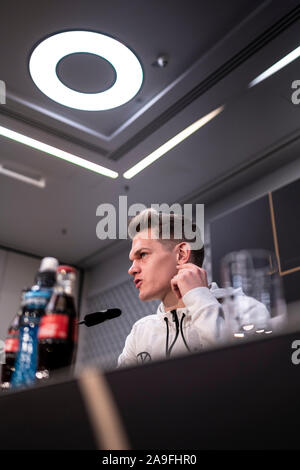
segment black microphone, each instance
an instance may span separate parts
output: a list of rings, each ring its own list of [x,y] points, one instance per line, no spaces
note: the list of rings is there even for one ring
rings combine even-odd
[[[92,313],[85,315],[84,319],[77,324],[81,325],[79,324],[84,324],[88,327],[96,325],[101,323],[107,320],[115,318],[121,315],[122,311],[121,310],[117,308],[112,308],[114,309],[109,309],[97,312]]]

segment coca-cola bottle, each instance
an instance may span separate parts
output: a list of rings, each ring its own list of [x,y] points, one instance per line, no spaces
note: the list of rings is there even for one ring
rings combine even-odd
[[[15,365],[16,357],[18,352],[19,344],[19,326],[20,318],[22,314],[25,303],[25,293],[31,289],[23,289],[22,291],[20,307],[18,311],[13,320],[9,326],[4,348],[5,354],[5,362],[2,367],[1,385],[2,389],[6,389],[10,388],[10,383],[12,375],[15,369]]]
[[[39,341],[38,352],[39,362],[37,376],[41,378],[47,377],[53,371],[74,365],[77,346],[78,327],[75,303],[74,298],[74,292],[76,277],[76,271],[73,267],[67,266],[59,266],[57,269],[57,283],[40,324],[38,335],[38,343]]]

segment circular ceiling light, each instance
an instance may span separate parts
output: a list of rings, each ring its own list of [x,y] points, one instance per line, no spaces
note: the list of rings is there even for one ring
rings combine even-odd
[[[39,89],[51,99],[61,104],[72,108],[89,111],[97,111],[115,108],[127,102],[135,96],[141,87],[143,79],[143,72],[140,62],[131,50],[117,40],[102,34],[88,31],[70,31],[56,34],[42,41],[33,51],[29,62],[29,68],[32,79]],[[80,52],[94,54],[107,60],[114,67],[116,74],[116,82],[108,89],[98,93],[84,93],[73,90],[64,85],[58,77],[56,71],[57,65],[63,57]]]

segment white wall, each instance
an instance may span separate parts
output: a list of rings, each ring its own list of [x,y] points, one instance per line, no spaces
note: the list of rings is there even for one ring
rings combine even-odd
[[[102,261],[91,269],[85,271],[85,279],[83,297],[87,295],[90,296],[100,292],[103,292],[120,284],[126,281],[132,277],[128,274],[128,270],[131,264],[129,258],[130,242],[123,242],[114,251],[108,249]]]
[[[32,257],[19,254],[1,249],[0,252],[0,339],[5,339],[8,327],[19,307],[21,291],[25,287],[31,287],[40,264],[40,260]]]

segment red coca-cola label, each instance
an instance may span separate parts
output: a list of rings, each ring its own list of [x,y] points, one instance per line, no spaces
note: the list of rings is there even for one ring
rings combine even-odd
[[[43,316],[40,323],[38,334],[38,339],[68,339],[69,316],[61,314],[48,314]]]
[[[19,343],[19,339],[17,338],[7,338],[5,341],[5,353],[16,352],[18,352]]]

